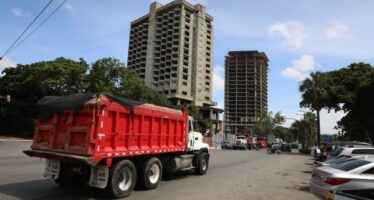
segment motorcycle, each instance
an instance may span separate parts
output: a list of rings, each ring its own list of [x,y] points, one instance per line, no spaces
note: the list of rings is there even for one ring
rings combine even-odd
[[[267,153],[270,154],[275,153],[280,154],[281,150],[280,149],[280,144],[273,144],[269,145],[267,149]]]

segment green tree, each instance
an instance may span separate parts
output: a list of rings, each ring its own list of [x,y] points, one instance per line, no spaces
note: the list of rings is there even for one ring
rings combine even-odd
[[[0,102],[0,115],[1,119],[0,132],[13,133],[20,133],[26,136],[31,136],[33,125],[34,109],[35,103],[43,97],[51,95],[65,95],[82,91],[82,87],[85,74],[88,68],[88,64],[82,59],[76,61],[64,58],[58,58],[52,61],[45,61],[22,65],[20,64],[13,68],[7,68],[2,71],[3,75],[0,79],[0,91],[4,94],[11,95],[12,99],[11,103]]]
[[[278,126],[278,125],[274,127],[272,131],[275,136],[282,139],[282,140],[286,142],[290,142],[294,141],[294,138],[290,128],[285,127],[281,126]]]
[[[325,74],[320,72],[313,72],[310,74],[310,78],[305,79],[301,84],[299,88],[299,89],[302,94],[302,99],[300,103],[301,108],[302,107],[311,108],[311,109],[316,111],[317,113],[317,144],[319,147],[320,141],[320,113],[321,109],[327,106],[329,99],[329,88],[328,79],[327,79]]]
[[[89,92],[106,92],[111,93],[127,98],[138,101],[164,106],[170,106],[171,104],[164,96],[155,90],[146,86],[142,80],[139,77],[135,71],[125,68],[125,65],[115,58],[102,58],[93,63],[90,72],[87,76],[85,84],[86,86],[85,90]]]
[[[146,86],[134,71],[125,68],[123,64],[116,58],[106,58],[100,59],[93,63],[89,70],[89,65],[82,58],[78,61],[64,58],[58,58],[54,60],[38,62],[24,65],[19,65],[14,68],[6,68],[3,72],[4,76],[0,77],[0,87],[1,95],[12,95],[12,103],[0,102],[0,121],[1,119],[0,132],[10,133],[22,132],[22,134],[30,136],[32,132],[35,103],[45,96],[59,96],[82,92],[107,92],[139,101],[149,103],[165,106],[170,106],[170,102],[165,97],[154,90]]]
[[[281,112],[278,112],[274,114],[271,112],[268,113],[264,112],[265,113],[261,113],[260,116],[255,123],[254,126],[253,130],[256,135],[265,136],[273,133],[273,129],[278,125],[281,125],[285,120],[284,116],[282,116]]]
[[[295,139],[296,138],[301,144],[303,149],[306,149],[311,146],[316,145],[317,129],[316,124],[317,126],[316,120],[316,116],[314,113],[310,112],[305,112],[302,119],[294,121],[291,125],[291,133]]]
[[[328,104],[329,108],[337,110],[343,110],[346,114],[338,123],[338,127],[340,127],[345,134],[344,136],[346,139],[372,142],[374,138],[374,117],[372,114],[374,111],[374,69],[371,65],[363,63],[354,63],[344,68],[326,73],[332,84],[332,94]]]
[[[213,131],[212,126],[212,120],[209,118],[204,118],[203,115],[200,110],[199,107],[197,107],[193,105],[189,105],[188,110],[189,110],[189,114],[195,121],[195,129],[200,132],[203,133],[208,129],[210,130],[209,135],[210,137]]]
[[[102,58],[93,63],[90,69],[90,71],[86,78],[85,83],[86,84],[85,88],[87,92],[100,92],[117,93],[119,89],[125,75],[126,71],[125,65],[118,60],[120,59],[112,58]]]

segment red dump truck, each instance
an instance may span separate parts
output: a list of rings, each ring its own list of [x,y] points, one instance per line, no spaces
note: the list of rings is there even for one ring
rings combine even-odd
[[[184,169],[194,169],[196,174],[203,175],[208,171],[209,156],[208,145],[203,142],[203,134],[193,131],[193,119],[187,115],[187,109],[178,110],[141,103],[109,94],[75,94],[61,97],[46,97],[39,101],[36,106],[37,116],[32,146],[30,150],[24,150],[25,154],[34,157],[46,158],[44,176],[55,179],[56,183],[64,187],[76,187],[87,184],[92,187],[107,189],[111,195],[117,198],[129,196],[135,185],[145,189],[153,189],[157,187],[164,172],[171,173]]]

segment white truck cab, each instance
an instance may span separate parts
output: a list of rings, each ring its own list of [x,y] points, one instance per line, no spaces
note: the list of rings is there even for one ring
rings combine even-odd
[[[236,137],[235,142],[233,146],[234,149],[245,149],[243,150],[247,149],[247,140],[246,136],[242,135],[240,135]]]
[[[187,143],[188,141],[187,148],[189,150],[194,150],[192,151],[204,149],[205,148],[209,150],[209,146],[208,144],[203,142],[203,135],[199,132],[194,131],[194,125],[193,127],[194,122],[193,118],[190,115],[188,118],[188,129],[187,127],[188,135],[187,133],[188,137]]]

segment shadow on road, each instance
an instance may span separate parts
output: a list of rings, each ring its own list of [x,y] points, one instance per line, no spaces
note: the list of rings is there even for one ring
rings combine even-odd
[[[53,180],[45,179],[37,180],[8,184],[0,185],[0,199],[13,199],[32,200],[67,199],[71,200],[92,199],[110,199],[110,195],[101,189],[93,188],[86,186],[86,187],[70,189],[63,188],[57,185]],[[170,174],[165,174],[162,179],[162,181],[171,181],[178,180],[190,177],[195,175],[193,170],[188,170]],[[135,190],[143,190],[141,189],[135,188]]]
[[[41,179],[43,180],[38,180],[23,182],[1,185],[0,186],[0,199],[7,199],[12,198],[26,200],[36,200],[59,199],[67,199],[71,200],[80,199],[110,199],[108,194],[103,191],[99,189],[87,187],[72,189],[68,189],[62,188],[55,183],[51,180]]]
[[[194,176],[195,175],[193,170],[187,170],[185,171],[181,171],[173,173],[168,174],[164,174],[162,178],[162,181],[171,181],[178,180],[182,179],[187,178],[190,176]]]
[[[303,185],[305,186],[299,186],[298,190],[301,191],[310,193],[310,189],[309,186]]]

